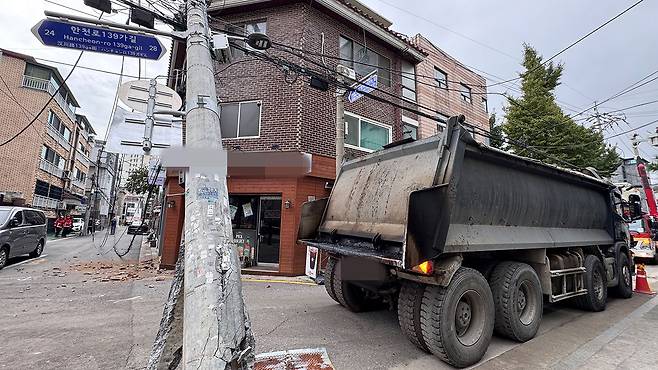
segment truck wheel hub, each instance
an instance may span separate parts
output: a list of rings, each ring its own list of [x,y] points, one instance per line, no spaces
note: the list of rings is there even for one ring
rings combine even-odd
[[[627,265],[624,265],[622,268],[622,275],[626,286],[631,286],[631,278],[629,269]]]
[[[457,331],[458,335],[463,335],[469,327],[471,319],[471,308],[469,303],[464,300],[460,300],[457,306],[456,315]]]
[[[518,312],[522,313],[527,304],[526,296],[524,291],[523,289],[519,289],[517,303],[518,308]]]
[[[6,251],[4,249],[0,251],[0,266],[4,265],[6,263],[7,255]]]

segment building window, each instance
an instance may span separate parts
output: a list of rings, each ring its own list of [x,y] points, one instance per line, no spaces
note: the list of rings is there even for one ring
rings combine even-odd
[[[402,78],[401,76],[402,84],[402,94],[403,98],[413,101],[416,101],[416,87],[415,70],[415,66],[408,62],[403,60],[401,64]]]
[[[256,137],[260,136],[261,105],[263,104],[259,101],[248,101],[242,102],[221,104],[220,117],[220,123],[222,138],[233,138]]]
[[[447,74],[441,70],[435,67],[434,72],[434,76],[436,83],[439,88],[447,89],[448,85]]]
[[[71,131],[64,124],[58,116],[50,109],[48,116],[48,123],[68,142],[70,142],[71,136]]]
[[[402,126],[403,130],[403,138],[411,138],[415,140],[419,139],[418,138],[418,122],[415,120],[405,116],[402,116],[402,120],[403,124]]]
[[[460,84],[460,92],[462,100],[464,101],[472,104],[471,88],[467,86],[464,84]]]
[[[444,114],[438,113],[437,115],[440,121],[441,120],[444,122],[437,122],[437,134],[442,133],[445,129],[447,126],[447,122],[449,118],[449,116]]]
[[[488,102],[486,98],[482,98],[482,106],[486,113],[487,111],[488,113]]]
[[[89,151],[81,141],[79,142],[78,143],[78,150],[83,154],[88,157],[89,157]]]
[[[31,64],[27,63],[26,66],[25,71],[25,75],[28,76],[44,80],[50,80],[51,76],[51,72],[49,69],[38,66]]]
[[[391,127],[347,112],[344,114],[345,120],[345,142],[346,146],[355,148],[370,152],[381,149],[385,145],[390,143],[392,138],[392,132]]]
[[[86,179],[86,174],[79,169],[80,168],[75,167],[74,170],[74,177],[76,180],[84,183]]]
[[[65,159],[58,154],[52,149],[46,146],[43,146],[42,149],[41,154],[41,158],[46,160],[54,165],[58,168],[63,170],[65,167]]]
[[[390,86],[390,68],[391,64],[389,59],[347,38],[340,36],[339,43],[339,55],[341,59],[341,64],[353,68],[358,76],[365,76],[377,70],[378,79],[378,83],[386,86]]]
[[[227,29],[232,32],[243,34],[246,36],[253,33],[267,33],[267,24],[265,20],[257,20],[259,21],[254,21],[242,23],[235,25],[227,25]],[[234,58],[240,58],[245,55],[244,51],[231,46],[231,53]],[[242,47],[247,49],[252,50],[244,41],[231,40],[236,44]]]

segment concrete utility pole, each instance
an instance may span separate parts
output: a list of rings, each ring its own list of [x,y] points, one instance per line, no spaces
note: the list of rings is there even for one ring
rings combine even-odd
[[[233,239],[226,182],[226,161],[213,168],[190,165],[186,183],[184,292],[183,353],[183,369],[227,369],[248,368],[253,357],[254,341],[241,290],[240,265]],[[187,70],[186,93],[187,125],[187,149],[222,150],[222,145],[213,64],[211,52],[206,1],[188,0],[186,4],[188,33],[187,42]]]
[[[336,89],[336,178],[338,177],[342,164],[344,156],[345,121],[344,118],[344,103],[345,101],[344,96],[346,89],[339,86]],[[342,85],[345,81],[344,75],[347,74],[345,66],[338,64],[336,68],[337,73],[336,78],[338,83]]]

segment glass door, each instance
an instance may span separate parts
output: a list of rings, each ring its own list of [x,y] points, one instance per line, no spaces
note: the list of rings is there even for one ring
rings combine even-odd
[[[257,260],[258,263],[264,263],[279,264],[280,235],[281,217],[281,204],[282,198],[279,196],[260,196],[258,233],[259,241],[258,245]]]

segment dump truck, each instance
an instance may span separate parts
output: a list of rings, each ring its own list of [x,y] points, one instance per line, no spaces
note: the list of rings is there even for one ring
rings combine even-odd
[[[304,203],[298,235],[301,243],[318,248],[329,257],[325,268],[325,287],[329,296],[347,309],[356,312],[388,307],[396,309],[401,330],[413,344],[457,368],[469,366],[479,362],[488,348],[493,332],[521,343],[535,337],[541,321],[544,301],[555,302],[566,300],[587,311],[605,310],[608,291],[624,298],[631,297],[633,268],[626,214],[630,207],[613,184],[602,179],[592,170],[585,174],[511,154],[477,142],[462,125],[465,117],[450,117],[445,132],[432,137],[389,147],[344,163],[328,198]]]

